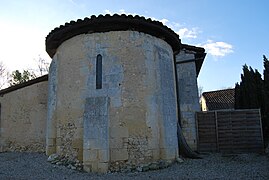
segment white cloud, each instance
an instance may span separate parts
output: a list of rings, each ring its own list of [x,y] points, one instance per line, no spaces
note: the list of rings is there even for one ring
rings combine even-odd
[[[165,26],[166,25],[169,23],[169,20],[165,19],[162,19],[158,21],[162,22]]]
[[[177,31],[176,32],[180,37],[182,39],[193,39],[197,38],[198,33],[197,28],[192,28],[190,29],[186,28],[182,28]]]
[[[158,21],[164,24],[164,25],[169,26],[169,20],[168,20],[164,18],[162,19],[158,19],[154,17],[146,17],[149,18],[154,21]]]
[[[157,21],[162,22],[162,23],[170,28],[179,35],[180,39],[183,39],[185,42],[191,39],[197,39],[198,37],[202,32],[199,28],[195,27],[185,27],[187,26],[176,22],[172,22],[167,19],[163,18],[164,19],[158,19],[154,17],[152,17],[144,16],[144,17],[152,19],[153,21]],[[208,54],[209,54],[215,57],[222,57],[233,52],[233,47],[232,45],[225,42],[218,41],[216,42],[212,41],[214,40],[209,40],[204,44],[199,44],[196,46],[201,46],[205,48]],[[135,15],[138,13],[129,13],[124,10],[125,9],[121,9],[113,12],[109,10],[104,10],[104,13],[112,15],[117,14]]]
[[[167,26],[173,30],[179,35],[181,39],[192,39],[197,38],[198,33],[199,35],[198,28],[193,28],[189,29],[185,27],[183,28],[181,27],[183,26],[176,22],[171,22],[167,19],[163,18],[164,19],[158,19],[154,17],[151,17],[145,16],[143,17],[149,18],[154,21],[158,21],[162,23]],[[118,11],[113,12],[107,9],[103,11],[105,12],[103,13],[112,15],[115,14],[122,14],[131,15],[135,15],[138,13],[129,13],[124,10],[125,9],[121,9]]]
[[[107,10],[104,10],[105,15],[106,14],[108,14],[112,15],[113,13],[111,11],[106,9]]]
[[[187,29],[189,28],[184,27],[178,23],[176,22],[171,22],[167,19],[157,19],[153,17],[148,17],[151,18],[153,20],[159,21],[163,23],[163,24],[167,26],[177,33],[181,39],[193,39],[197,38],[199,33],[201,32],[197,30],[199,29],[197,28],[193,28]]]
[[[120,9],[119,11],[115,11],[113,12],[109,10],[107,10],[107,9],[103,11],[105,12],[103,13],[112,15],[114,14],[118,14],[122,15],[120,14],[132,15],[136,15],[136,13],[129,13],[124,10],[125,9]]]
[[[126,13],[124,9],[120,9],[119,12],[119,14],[129,14],[127,13]]]
[[[208,40],[206,44],[202,45],[202,47],[204,47],[206,49],[207,53],[213,56],[218,57],[222,57],[227,55],[228,54],[233,53],[233,47],[232,45],[225,42],[213,42],[212,40]]]

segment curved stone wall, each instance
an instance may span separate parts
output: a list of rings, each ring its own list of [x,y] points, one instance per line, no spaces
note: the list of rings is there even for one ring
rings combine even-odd
[[[176,128],[177,118],[175,83],[175,74],[172,48],[166,41],[147,34],[135,31],[111,31],[102,33],[81,34],[64,41],[58,48],[55,54],[50,68],[49,81],[49,93],[47,131],[47,155],[56,152],[70,159],[78,159],[84,163],[84,170],[89,171],[104,172],[117,166],[123,166],[127,164],[135,165],[156,161],[160,159],[169,160],[175,159],[178,155],[177,132]],[[101,69],[97,67],[97,57],[101,58]],[[100,81],[101,75],[101,87],[97,85],[96,81]]]

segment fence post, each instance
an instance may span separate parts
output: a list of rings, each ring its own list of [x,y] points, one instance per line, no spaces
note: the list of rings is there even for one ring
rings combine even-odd
[[[219,152],[219,146],[218,133],[218,120],[217,111],[213,112],[215,113],[215,121],[216,135],[216,140],[217,152]]]
[[[263,145],[262,149],[264,149],[264,145],[263,132],[262,120],[261,119],[262,118],[261,114],[260,109],[258,109],[260,118],[260,122],[261,135],[262,145]]]

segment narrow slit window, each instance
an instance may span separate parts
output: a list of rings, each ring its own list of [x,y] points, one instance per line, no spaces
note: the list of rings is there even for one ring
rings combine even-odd
[[[101,89],[102,87],[102,57],[99,53],[97,56],[96,63],[96,89]]]

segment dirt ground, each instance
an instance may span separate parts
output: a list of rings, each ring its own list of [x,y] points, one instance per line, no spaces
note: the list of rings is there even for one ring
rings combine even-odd
[[[17,179],[21,180],[36,179],[110,179],[183,179],[269,179],[269,159],[268,155],[252,154],[229,155],[217,154],[212,154],[202,155],[203,159],[184,159],[184,163],[176,163],[166,169],[143,172],[119,173],[111,173],[101,174],[80,172],[75,170],[71,170],[64,166],[60,166],[48,163],[47,158],[44,154],[34,153],[27,153],[9,152],[7,153],[0,153],[0,179]]]

